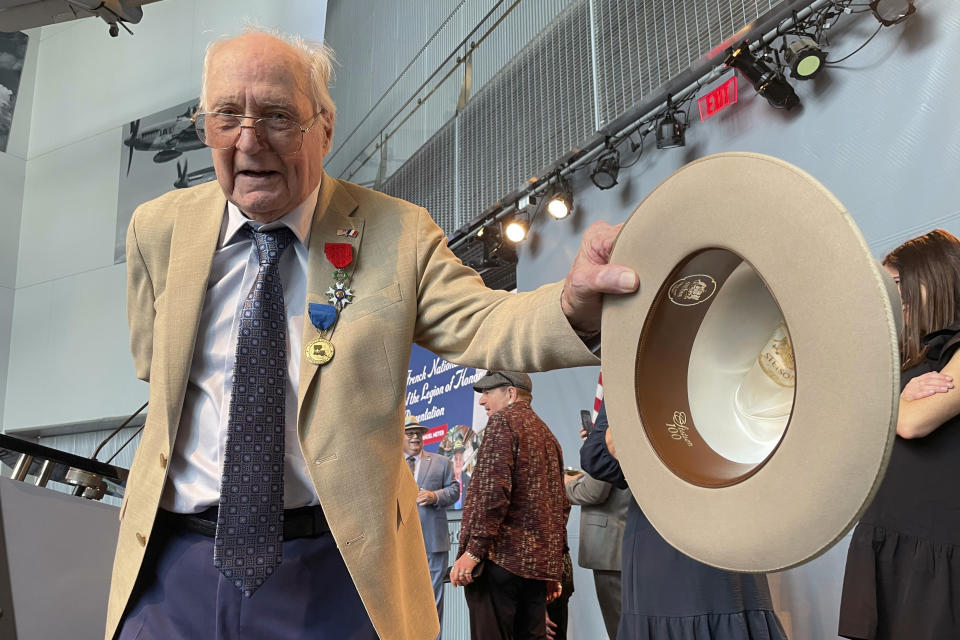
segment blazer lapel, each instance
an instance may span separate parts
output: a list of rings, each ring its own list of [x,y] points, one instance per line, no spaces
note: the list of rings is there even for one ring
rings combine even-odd
[[[429,473],[429,469],[432,462],[432,456],[426,452],[422,452],[419,473],[417,480],[418,487],[422,487],[424,485]]]
[[[364,219],[353,214],[358,205],[354,198],[331,176],[324,174],[311,229],[309,243],[306,294],[302,340],[304,347],[321,333],[309,321],[309,303],[329,304],[328,290],[333,284],[335,267],[325,258],[324,245],[330,242],[348,243],[352,246],[353,261],[347,270],[351,276],[356,264],[363,234]],[[298,391],[298,420],[302,413],[302,403],[321,366],[311,363],[302,353]],[[337,235],[337,230],[356,230],[356,236]],[[328,340],[336,329],[335,325],[325,333]]]
[[[169,436],[172,443],[175,437],[193,354],[201,311],[213,258],[219,237],[226,201],[219,188],[212,195],[198,197],[193,207],[185,207],[178,212],[172,235],[168,271],[164,293],[168,297],[166,331],[164,336],[167,361],[166,395],[168,415],[174,418],[169,423]]]

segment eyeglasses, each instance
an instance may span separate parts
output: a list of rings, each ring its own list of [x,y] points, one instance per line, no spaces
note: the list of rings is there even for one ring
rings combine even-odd
[[[305,128],[298,122],[281,114],[262,117],[214,112],[198,112],[192,117],[197,135],[203,144],[214,149],[229,149],[236,145],[244,128],[253,128],[259,141],[266,144],[279,155],[291,155],[297,153],[301,148],[304,136],[314,127],[323,112],[322,108]],[[243,120],[252,120],[252,124],[243,125]]]

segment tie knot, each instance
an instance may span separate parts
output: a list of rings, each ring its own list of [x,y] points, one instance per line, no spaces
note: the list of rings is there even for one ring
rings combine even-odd
[[[278,264],[281,255],[286,247],[290,245],[294,238],[294,235],[290,229],[286,227],[264,231],[255,231],[251,227],[247,226],[248,233],[252,238],[256,247],[260,266],[274,266]]]

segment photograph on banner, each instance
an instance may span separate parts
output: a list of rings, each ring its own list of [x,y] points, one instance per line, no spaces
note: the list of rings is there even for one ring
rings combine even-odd
[[[0,152],[6,152],[13,119],[27,47],[28,36],[20,31],[11,33],[0,33]]]
[[[125,262],[125,242],[127,227],[136,207],[176,188],[184,188],[215,180],[211,151],[198,138],[192,118],[198,109],[199,99],[194,99],[129,122],[123,128],[120,148],[121,158],[119,181],[114,264]]]
[[[460,499],[450,508],[461,509],[467,491],[487,419],[485,412],[477,403],[478,395],[471,386],[485,374],[486,370],[460,366],[450,363],[421,347],[414,345],[411,353],[406,392],[406,413],[415,416],[419,423],[427,429],[423,437],[423,448],[428,451],[441,454],[449,458],[453,466],[455,478],[460,486]]]

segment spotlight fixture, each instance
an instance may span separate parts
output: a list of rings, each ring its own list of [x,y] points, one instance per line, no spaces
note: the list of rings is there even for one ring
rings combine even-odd
[[[822,68],[826,55],[817,42],[808,37],[800,37],[784,47],[785,61],[790,68],[792,77],[802,80],[810,79],[819,73]]]
[[[750,51],[748,42],[744,41],[736,48],[731,48],[724,62],[727,67],[732,67],[740,71],[753,85],[758,94],[765,98],[772,106],[788,110],[799,104],[799,98],[792,87],[783,77],[779,68],[771,70],[763,60],[754,56]]]
[[[607,148],[598,159],[591,175],[591,179],[595,186],[602,190],[610,189],[618,184],[618,176],[620,168],[620,162],[619,151],[611,145],[609,139],[607,141]]]
[[[685,131],[687,127],[686,114],[675,106],[672,101],[672,96],[668,95],[666,109],[663,118],[657,123],[656,130],[656,145],[658,149],[665,149],[685,146]]]
[[[573,209],[573,201],[572,192],[567,181],[560,177],[558,177],[552,194],[549,198],[546,205],[548,213],[555,219],[559,220],[568,217]]]
[[[891,26],[902,22],[915,13],[916,9],[914,0],[871,0],[869,4],[869,8],[882,26]]]
[[[511,221],[506,224],[504,231],[506,236],[511,242],[516,243],[522,242],[526,238],[527,232],[527,226],[526,221],[519,215],[514,217]]]

